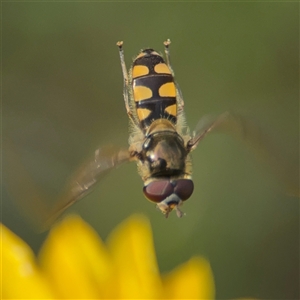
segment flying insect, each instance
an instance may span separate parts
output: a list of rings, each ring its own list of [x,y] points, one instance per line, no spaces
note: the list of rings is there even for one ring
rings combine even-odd
[[[67,208],[82,198],[92,190],[95,185],[107,172],[124,163],[133,161],[137,163],[138,172],[144,182],[143,191],[146,198],[155,204],[167,218],[171,211],[175,210],[178,217],[185,215],[180,208],[184,201],[190,198],[194,189],[192,178],[192,168],[191,153],[208,133],[214,129],[219,129],[234,134],[257,150],[267,156],[272,152],[260,130],[255,124],[230,113],[226,112],[217,116],[206,116],[201,119],[193,132],[191,132],[186,122],[184,111],[184,103],[181,91],[175,80],[173,69],[170,62],[170,40],[164,41],[165,58],[154,50],[149,48],[141,50],[135,58],[129,71],[126,67],[123,48],[123,42],[118,42],[119,53],[123,78],[123,92],[125,107],[129,120],[129,148],[125,149],[112,146],[101,147],[95,151],[94,156],[83,165],[70,181],[62,200],[54,210],[48,222],[52,222]],[[273,163],[272,156],[269,163]]]

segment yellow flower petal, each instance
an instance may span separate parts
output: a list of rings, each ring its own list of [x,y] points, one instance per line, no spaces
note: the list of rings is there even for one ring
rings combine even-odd
[[[107,283],[111,281],[112,271],[109,257],[107,252],[99,237],[92,228],[78,217],[74,216],[70,216],[52,229],[40,253],[41,265],[49,280],[54,285],[55,289],[59,292],[60,298],[101,298],[106,296],[108,291],[106,291]]]
[[[2,269],[1,283],[2,291],[1,295],[3,299],[13,299],[11,298],[20,299],[56,299],[48,286],[36,264],[33,252],[32,251],[29,246],[2,224],[0,224],[2,238],[1,242],[2,262],[1,271]]]
[[[95,231],[79,218],[80,217],[69,217],[52,229],[40,253],[41,270],[35,265],[34,256],[29,247],[17,237],[8,231],[3,234],[3,258],[4,263],[3,272],[3,298],[58,299],[69,298],[78,299],[166,299],[212,299],[214,295],[214,282],[209,264],[204,258],[194,258],[184,264],[168,275],[162,283],[157,265],[149,222],[143,216],[133,216],[119,226],[111,235],[109,239],[109,255]],[[50,293],[55,290],[55,297]]]
[[[209,263],[204,258],[196,257],[191,259],[184,264],[178,267],[164,278],[165,296],[164,298],[169,299],[214,299],[215,295],[213,275]]]
[[[119,226],[115,230],[110,236],[108,244],[115,262],[117,276],[115,281],[116,291],[118,294],[114,295],[116,298],[147,299],[161,298],[161,282],[154,249],[151,229],[148,221],[144,217],[137,215],[131,217]]]

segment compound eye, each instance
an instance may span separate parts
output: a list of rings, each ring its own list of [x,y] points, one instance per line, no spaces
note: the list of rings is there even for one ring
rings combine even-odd
[[[186,179],[180,179],[176,181],[176,185],[174,189],[174,193],[177,194],[180,199],[183,200],[183,201],[188,199],[192,194],[194,189],[194,185],[192,180]]]
[[[151,201],[158,203],[162,201],[173,193],[174,187],[170,182],[169,180],[160,180],[158,181],[154,181],[150,183],[146,186],[144,186],[143,190],[145,197]]]

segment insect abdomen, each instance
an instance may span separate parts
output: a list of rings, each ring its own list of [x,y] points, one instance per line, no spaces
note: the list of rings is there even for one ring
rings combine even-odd
[[[132,70],[132,76],[133,96],[135,104],[137,117],[143,128],[147,128],[154,120],[163,118],[168,120],[175,124],[176,124],[177,107],[176,98],[176,88],[174,83],[174,79],[169,68],[165,62],[161,55],[160,55],[152,49],[145,49],[137,56],[133,63]]]

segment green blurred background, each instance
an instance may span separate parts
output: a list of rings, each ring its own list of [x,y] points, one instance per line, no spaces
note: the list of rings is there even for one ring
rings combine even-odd
[[[18,209],[30,195],[16,195],[19,183],[13,178],[25,177],[33,182],[46,198],[55,199],[59,194],[66,180],[79,164],[100,145],[111,143],[127,146],[127,118],[122,97],[122,78],[116,41],[123,40],[127,66],[142,47],[150,47],[163,52],[163,40],[171,38],[171,56],[177,79],[183,92],[188,123],[193,128],[202,115],[238,109],[254,115],[274,132],[280,146],[290,149],[297,159],[299,140],[299,100],[298,96],[299,46],[299,3],[241,3],[114,2],[2,2],[3,108],[3,166],[2,221],[37,251],[47,234],[37,234]],[[151,220],[159,265],[162,272],[166,272],[196,254],[204,255],[210,260],[215,277],[218,299],[250,296],[265,299],[299,299],[299,199],[283,194],[276,179],[256,162],[246,149],[232,138],[218,134],[213,134],[204,140],[193,154],[195,192],[183,208],[187,216],[179,220],[174,213],[166,220],[142,195],[142,183],[133,164],[127,164],[109,174],[92,194],[69,210],[79,214],[94,227],[103,239],[122,220],[136,212],[145,214]]]

